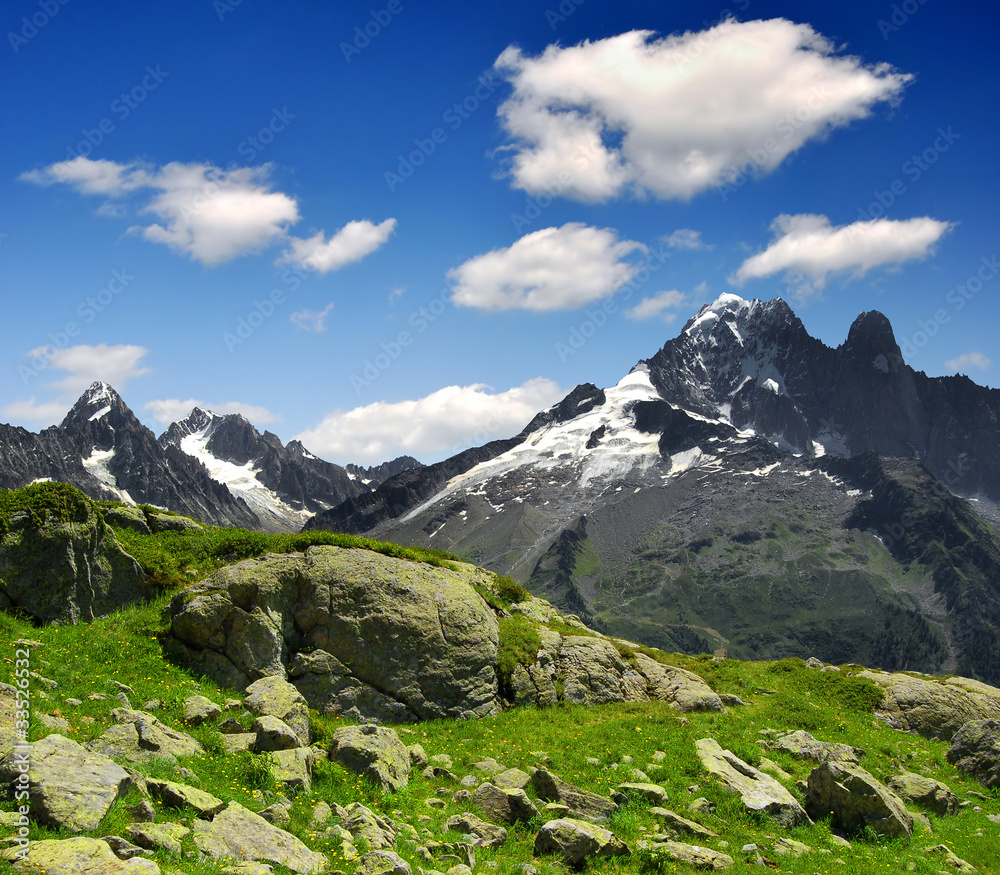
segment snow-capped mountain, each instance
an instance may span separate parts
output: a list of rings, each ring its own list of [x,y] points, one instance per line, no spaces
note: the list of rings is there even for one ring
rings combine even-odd
[[[1000,391],[979,387],[964,377],[930,378],[905,366],[887,319],[877,311],[861,314],[836,350],[809,336],[787,304],[723,296],[699,311],[669,343],[606,390],[587,383],[532,420],[520,434],[398,476],[311,519],[307,525],[448,549],[516,579],[603,629],[671,649],[721,649],[743,656],[810,655],[926,668],[960,664],[973,673],[978,625],[993,610],[992,633],[1000,645],[1000,539],[971,513],[978,508],[987,517],[1000,497]],[[978,601],[982,613],[954,614],[956,604]],[[911,625],[902,644],[883,630]],[[931,537],[948,540],[948,549],[930,550]]]

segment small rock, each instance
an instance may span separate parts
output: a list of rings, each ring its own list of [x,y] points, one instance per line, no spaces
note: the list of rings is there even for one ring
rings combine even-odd
[[[82,700],[75,698],[67,698],[65,701],[67,705],[72,706],[78,706],[83,704]]]
[[[221,715],[223,709],[203,695],[196,695],[186,698],[184,702],[183,720],[193,726],[197,726],[215,719]]]
[[[138,846],[151,850],[162,849],[175,854],[180,854],[182,849],[181,840],[190,833],[190,829],[182,825],[174,823],[148,823],[146,824],[134,824],[126,827],[126,833]]]
[[[367,853],[361,858],[355,871],[357,875],[412,875],[412,870],[408,863],[394,852],[385,850],[376,850]]]
[[[418,744],[412,744],[407,747],[410,763],[413,768],[424,769],[429,763],[428,757],[422,745]]]
[[[107,843],[116,857],[121,860],[126,860],[141,856],[149,856],[152,852],[149,850],[141,848],[122,838],[117,836],[105,836],[100,839]]]
[[[522,789],[501,788],[486,781],[477,789],[474,795],[474,803],[492,819],[512,824],[519,821],[529,821],[538,814],[538,810]]]
[[[941,844],[926,848],[925,853],[943,857],[943,862],[951,869],[960,873],[977,873],[979,870],[963,859],[954,854],[946,845]]]
[[[704,797],[699,797],[688,805],[688,811],[694,814],[715,814],[716,810],[716,804]]]
[[[774,845],[775,852],[781,856],[790,856],[798,858],[810,853],[813,849],[805,844],[786,837],[782,837],[777,840]]]
[[[159,699],[152,699],[144,704],[142,710],[147,711],[147,712],[157,710],[162,707],[162,701]]]

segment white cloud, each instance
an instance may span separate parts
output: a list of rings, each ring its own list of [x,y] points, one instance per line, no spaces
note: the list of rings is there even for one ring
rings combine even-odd
[[[858,278],[877,266],[896,266],[911,260],[924,258],[931,252],[934,245],[953,225],[927,217],[899,220],[880,219],[834,227],[825,215],[800,214],[778,216],[771,225],[776,237],[765,250],[747,259],[729,280],[736,285],[782,272],[787,272],[787,281],[799,297],[807,297],[823,287],[830,274],[848,272]]]
[[[378,402],[350,410],[330,413],[315,427],[295,436],[321,457],[347,463],[376,464],[403,454],[409,454],[427,462],[446,457],[464,448],[515,435],[539,412],[564,397],[566,393],[552,380],[536,378],[505,392],[493,393],[483,384],[445,387],[423,398],[392,403]]]
[[[63,348],[39,347],[26,353],[32,367],[44,373],[50,370],[68,372],[66,376],[49,383],[46,388],[56,391],[54,400],[38,402],[35,397],[10,403],[2,410],[3,414],[12,418],[47,425],[60,421],[76,400],[95,381],[105,381],[121,392],[129,381],[149,373],[149,369],[142,365],[142,360],[149,350],[141,346],[120,344],[114,345],[99,344],[95,346],[81,345]]]
[[[137,163],[121,164],[106,160],[92,160],[82,155],[70,160],[54,163],[45,168],[22,173],[20,179],[45,186],[60,183],[72,185],[82,193],[118,197],[142,187],[149,185],[150,179],[147,168]]]
[[[278,263],[290,264],[324,273],[339,269],[372,253],[385,243],[393,232],[397,223],[395,219],[389,218],[377,225],[368,220],[351,221],[326,241],[322,230],[308,239],[289,237],[289,247],[282,255]]]
[[[626,317],[635,321],[642,321],[654,318],[660,317],[667,323],[674,322],[677,313],[666,312],[686,303],[686,295],[676,290],[661,291],[654,296],[643,299],[639,304],[625,312]]]
[[[452,299],[455,304],[490,310],[524,309],[538,311],[573,309],[611,295],[637,272],[637,266],[622,259],[636,251],[646,252],[646,247],[635,241],[619,239],[615,230],[597,228],[577,223],[569,223],[558,228],[550,227],[526,235],[507,248],[501,248],[472,258],[447,273],[455,284]]]
[[[327,318],[334,308],[334,304],[331,301],[322,311],[315,311],[307,309],[294,312],[290,315],[290,320],[295,327],[301,330],[314,333],[324,333],[326,330],[326,322]]]
[[[192,398],[185,400],[169,398],[150,401],[143,406],[161,426],[167,426],[174,422],[184,419],[196,407],[223,415],[235,413],[241,414],[256,426],[265,425],[273,422],[278,418],[265,407],[234,401],[215,404]]]
[[[711,247],[704,243],[701,238],[701,232],[690,229],[679,229],[662,238],[669,247],[679,249],[692,250],[709,249]]]
[[[986,370],[992,367],[993,361],[980,351],[973,351],[961,355],[945,362],[946,367],[951,371],[958,373],[962,373],[966,372],[971,368]]]
[[[837,55],[837,47],[808,25],[782,19],[742,22],[729,19],[705,31],[656,39],[651,31],[637,31],[565,48],[553,43],[538,57],[529,57],[512,45],[500,55],[494,67],[510,80],[514,91],[497,112],[511,138],[513,186],[535,194],[550,190],[582,201],[601,201],[627,192],[640,196],[647,192],[664,199],[687,199],[702,190],[732,180],[747,161],[756,162],[756,172],[769,172],[804,144],[870,114],[875,104],[897,101],[911,76],[897,73],[885,64],[865,66],[857,57]]]

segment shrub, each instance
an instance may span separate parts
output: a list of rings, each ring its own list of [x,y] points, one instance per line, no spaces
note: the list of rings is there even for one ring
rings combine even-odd
[[[509,576],[505,575],[494,575],[492,587],[494,593],[500,600],[508,605],[528,600],[531,596],[527,589]]]
[[[512,675],[517,664],[528,666],[534,663],[541,645],[541,640],[537,629],[528,619],[521,615],[514,615],[510,617],[502,617],[499,621],[499,637],[498,670],[502,688],[509,692]]]

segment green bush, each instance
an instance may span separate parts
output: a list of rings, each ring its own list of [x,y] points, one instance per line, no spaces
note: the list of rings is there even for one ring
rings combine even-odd
[[[517,664],[528,666],[534,663],[541,645],[540,635],[534,624],[522,615],[514,615],[510,617],[502,617],[499,621],[499,642],[498,667],[501,683],[504,689],[509,691],[512,674]]]
[[[531,596],[527,589],[509,576],[505,575],[494,575],[492,587],[494,593],[500,601],[508,605],[528,600]]]

